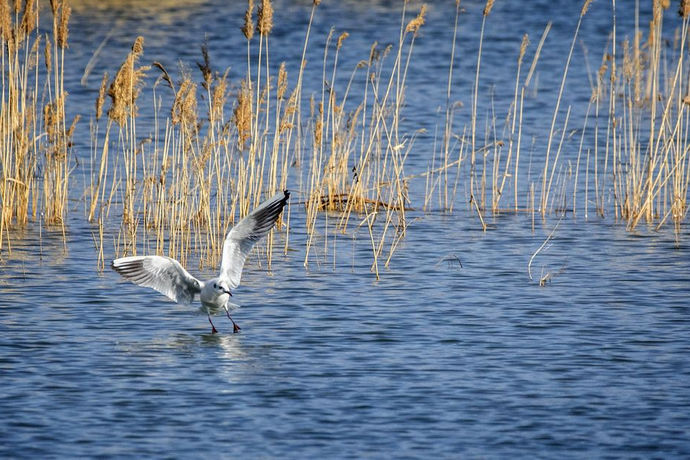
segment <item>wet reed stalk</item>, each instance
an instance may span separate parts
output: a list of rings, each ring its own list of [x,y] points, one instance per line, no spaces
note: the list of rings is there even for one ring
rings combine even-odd
[[[449,198],[448,191],[448,160],[450,156],[450,141],[452,136],[453,126],[453,111],[451,101],[451,92],[453,76],[453,71],[455,64],[456,45],[458,28],[458,23],[460,11],[460,0],[456,0],[455,5],[455,15],[452,39],[446,93],[445,121],[444,126],[443,142],[444,164],[444,186],[443,207],[452,213],[453,201]],[[458,157],[458,170],[460,167],[460,160],[461,156]]]
[[[566,61],[562,77],[558,95],[552,118],[551,125],[547,142],[547,147],[542,178],[541,205],[541,210],[542,218],[545,217],[549,191],[547,187],[547,179],[550,163],[550,156],[553,140],[553,136],[555,132],[555,126],[565,86],[569,67],[572,57],[574,48],[582,21],[589,7],[592,0],[585,0],[579,16],[577,24]],[[551,168],[551,177],[553,177],[553,172],[557,166],[555,161]]]
[[[501,185],[498,189],[498,196],[496,201],[494,204],[494,211],[498,210],[498,201],[502,197],[505,184],[507,178],[510,174],[509,170],[513,153],[513,149],[516,125],[518,116],[518,95],[520,76],[523,58],[529,43],[528,35],[524,34],[522,39],[519,52],[514,89],[514,95],[512,104],[511,125],[508,153],[501,181]],[[517,175],[514,179],[515,184],[517,184]],[[520,116],[523,114],[520,111]]]
[[[482,21],[479,40],[479,46],[477,58],[474,84],[473,89],[472,109],[471,120],[471,147],[470,170],[470,203],[474,202],[483,230],[486,231],[486,226],[482,217],[480,207],[476,202],[475,189],[476,159],[477,150],[476,147],[476,134],[477,112],[479,81],[483,40],[486,20],[494,4],[494,0],[487,0],[486,4],[483,11]]]
[[[524,99],[526,91],[530,84],[536,68],[537,63],[541,54],[542,49],[551,27],[551,22],[548,22],[543,31],[529,70],[521,89],[520,102],[520,107],[518,129],[518,139],[516,149],[516,153],[514,175],[514,209],[518,211],[518,189],[519,167],[522,133],[522,124],[524,104]],[[528,203],[525,207],[529,207]]]

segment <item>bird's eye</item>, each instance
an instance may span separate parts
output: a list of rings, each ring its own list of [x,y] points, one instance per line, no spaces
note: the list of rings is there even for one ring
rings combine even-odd
[[[213,289],[217,288],[217,286],[215,282],[213,286],[215,288]]]

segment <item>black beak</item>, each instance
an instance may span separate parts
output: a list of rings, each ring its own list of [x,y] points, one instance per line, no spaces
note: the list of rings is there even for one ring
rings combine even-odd
[[[230,290],[223,289],[223,292],[229,295],[229,296],[233,296],[232,295],[230,291]]]

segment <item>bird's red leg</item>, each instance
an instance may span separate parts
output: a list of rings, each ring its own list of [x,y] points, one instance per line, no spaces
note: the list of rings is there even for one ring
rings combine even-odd
[[[233,333],[238,333],[241,329],[234,321],[231,317],[228,310],[227,306],[224,305],[224,306],[227,316],[231,321],[233,325]]]
[[[210,315],[211,314],[207,314],[208,316],[208,320],[212,327],[212,334],[214,334],[218,333],[217,329],[215,327],[212,322]]]

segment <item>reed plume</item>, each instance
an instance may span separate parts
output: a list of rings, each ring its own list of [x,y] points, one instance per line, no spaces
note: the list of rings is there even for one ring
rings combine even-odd
[[[109,77],[107,71],[103,76],[99,90],[99,93],[95,103],[96,113],[96,119],[98,120],[102,117],[103,106],[105,99]]]
[[[244,79],[241,83],[241,87],[238,93],[236,105],[233,112],[233,120],[237,130],[238,136],[237,144],[240,149],[244,149],[247,141],[251,135],[251,127],[253,99],[253,94],[251,84]]]
[[[519,63],[521,63],[526,52],[526,50],[529,45],[529,38],[528,34],[524,34],[521,42],[518,60]]]
[[[44,48],[44,62],[47,73],[50,74],[52,69],[52,47],[50,39],[46,39],[46,44]]]
[[[271,0],[262,0],[257,15],[258,16],[257,23],[257,29],[261,36],[268,36],[272,30],[273,24],[273,18],[274,12]]]
[[[421,27],[425,22],[425,17],[427,10],[427,4],[423,4],[420,9],[420,11],[417,16],[408,23],[405,29],[405,33],[412,33],[416,34]]]
[[[585,1],[581,9],[580,17],[585,16],[593,0],[585,0]]]
[[[244,18],[244,23],[242,29],[241,29],[245,37],[248,41],[252,39],[254,32],[253,14],[254,4],[253,0],[248,0],[248,6]]]
[[[210,114],[210,119],[213,121],[222,121],[223,117],[223,113],[227,97],[227,83],[228,69],[221,78],[216,78],[216,82],[213,88],[210,107],[211,107]]]
[[[183,79],[175,96],[171,110],[171,121],[173,125],[181,124],[186,127],[196,128],[197,112],[197,106],[196,85],[189,74],[184,73]]]
[[[136,101],[139,95],[145,74],[149,67],[145,66],[135,68],[135,64],[143,53],[143,48],[144,38],[140,35],[135,41],[130,52],[125,60],[118,70],[114,78],[109,87],[107,92],[111,99],[111,106],[108,112],[110,118],[122,127],[126,122],[128,118],[135,118],[137,114],[137,110]]]
[[[204,42],[201,47],[201,50],[203,59],[203,63],[197,63],[198,67],[202,73],[203,80],[202,87],[208,91],[210,90],[212,79],[213,81],[213,73],[211,67],[210,58],[208,50],[208,46],[207,42]]]
[[[680,0],[680,4],[678,13],[682,18],[686,18],[690,17],[690,0]]]
[[[0,1],[0,35],[3,41],[9,45],[12,43],[13,36],[13,32],[12,15],[9,1]]]
[[[278,76],[277,91],[276,97],[279,99],[283,99],[285,94],[287,90],[287,75],[286,66],[285,62],[282,62],[279,68]]]
[[[69,31],[68,24],[71,13],[71,7],[65,3],[62,3],[62,7],[60,9],[60,13],[59,26],[57,36],[57,41],[58,47],[62,49],[67,48],[68,44],[68,37]]]
[[[337,42],[336,50],[340,50],[342,46],[344,41],[349,37],[349,33],[348,32],[344,32],[338,37]]]
[[[483,16],[488,16],[490,13],[492,8],[493,8],[495,0],[487,0],[487,2],[484,9],[483,10]]]
[[[37,12],[35,0],[26,0],[24,6],[24,10],[21,21],[21,24],[17,35],[20,37],[17,41],[22,41],[23,39],[28,38],[35,28],[37,24],[38,12]],[[17,0],[17,4],[19,1]]]

